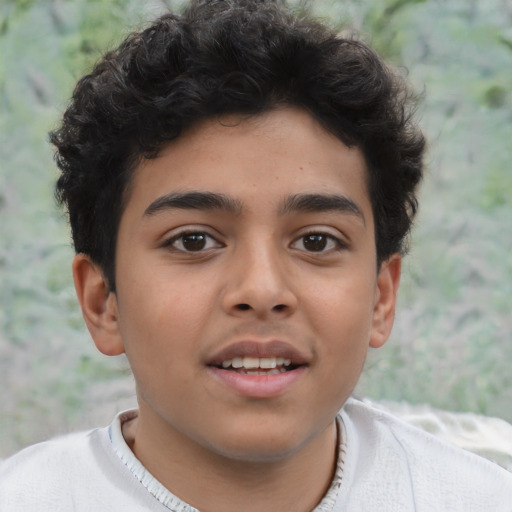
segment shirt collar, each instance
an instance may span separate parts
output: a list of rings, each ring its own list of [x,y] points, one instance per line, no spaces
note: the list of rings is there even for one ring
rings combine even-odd
[[[109,427],[109,434],[112,446],[117,455],[134,476],[146,489],[152,495],[172,512],[200,512],[195,508],[189,505],[173,494],[150,473],[135,456],[124,439],[122,432],[123,424],[136,418],[138,414],[138,410],[130,410],[119,413]],[[328,491],[320,503],[312,512],[332,512],[341,484],[347,448],[346,443],[346,430],[342,418],[338,415],[336,419],[337,431],[337,463],[334,476]]]

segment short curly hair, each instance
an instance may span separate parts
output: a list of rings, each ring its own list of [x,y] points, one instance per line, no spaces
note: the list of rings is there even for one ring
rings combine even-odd
[[[118,227],[127,200],[130,178],[140,158],[153,158],[164,145],[176,138],[186,129],[204,119],[231,113],[255,115],[286,105],[303,108],[347,145],[361,147],[367,163],[369,190],[375,221],[375,235],[378,265],[395,252],[405,252],[407,236],[417,209],[416,189],[422,175],[425,142],[422,134],[412,121],[413,97],[402,77],[384,64],[376,52],[354,35],[343,37],[333,29],[305,16],[298,16],[277,0],[199,0],[191,2],[181,14],[166,13],[144,30],[130,34],[118,48],[107,53],[91,72],[79,80],[60,127],[49,134],[56,149],[56,160],[61,173],[56,186],[56,199],[67,207],[76,251],[87,255],[102,268],[111,291],[115,291],[115,252]]]

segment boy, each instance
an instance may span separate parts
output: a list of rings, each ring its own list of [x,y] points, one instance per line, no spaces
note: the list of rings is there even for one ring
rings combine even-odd
[[[182,16],[168,14],[106,55],[91,73],[80,80],[60,128],[51,134],[62,173],[57,184],[57,195],[68,210],[77,254],[72,265],[75,285],[86,324],[98,349],[108,355],[126,353],[137,384],[138,410],[121,413],[108,428],[73,435],[31,447],[6,461],[0,468],[0,511],[172,510],[231,511],[275,510],[290,511],[512,511],[512,475],[491,463],[450,446],[350,398],[369,347],[381,347],[387,339],[392,326],[404,244],[417,207],[415,191],[421,177],[424,139],[411,122],[406,87],[364,43],[343,38],[310,20],[296,18],[277,3],[252,0],[194,1]]]

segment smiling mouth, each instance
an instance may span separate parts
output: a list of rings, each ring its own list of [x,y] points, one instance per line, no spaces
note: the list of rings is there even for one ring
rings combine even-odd
[[[233,357],[235,358],[225,360],[220,364],[214,366],[217,368],[228,371],[246,375],[275,375],[291,371],[303,365],[293,364],[291,360],[283,357],[265,357],[261,358],[253,357]]]

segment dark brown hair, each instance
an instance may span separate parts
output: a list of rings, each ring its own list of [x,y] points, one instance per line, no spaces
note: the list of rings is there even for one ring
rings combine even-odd
[[[280,2],[254,0],[202,0],[192,2],[182,14],[166,14],[142,31],[133,33],[116,49],[107,53],[89,74],[79,80],[60,127],[49,135],[57,150],[56,160],[61,172],[56,189],[57,199],[67,207],[76,251],[87,254],[103,269],[111,290],[115,290],[115,251],[117,232],[131,173],[140,158],[153,158],[162,146],[181,135],[184,129],[206,118],[229,113],[255,115],[285,105],[297,106],[305,109],[346,144],[359,146],[364,152],[369,172],[368,181],[376,228],[375,237],[379,264],[395,252],[405,252],[404,243],[417,208],[415,190],[421,178],[424,137],[411,121],[411,97],[402,78],[385,65],[375,51],[355,37],[342,37],[335,31],[309,18],[296,16]]]

